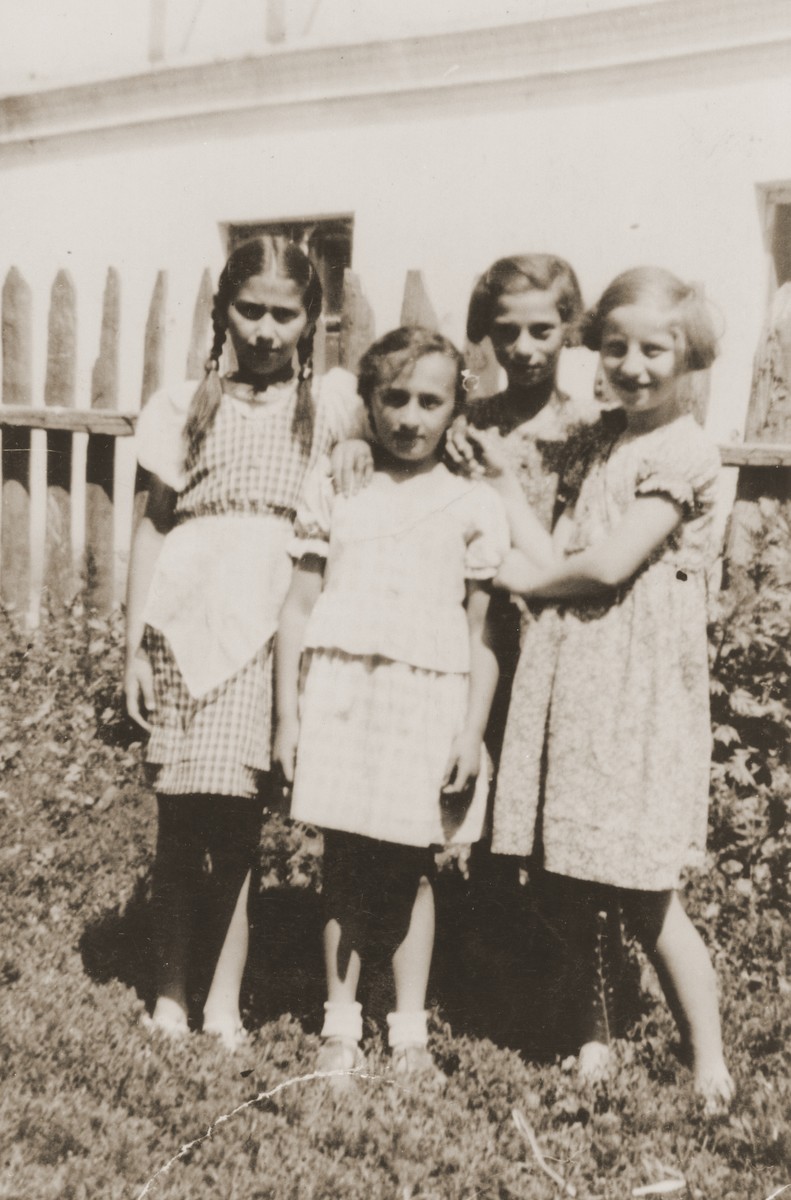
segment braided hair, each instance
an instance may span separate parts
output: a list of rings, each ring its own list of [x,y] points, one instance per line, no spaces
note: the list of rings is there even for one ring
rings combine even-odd
[[[281,238],[262,236],[243,243],[232,252],[220,276],[212,307],[213,340],[203,376],[192,398],[185,427],[187,467],[192,465],[203,441],[211,428],[220,405],[222,394],[219,366],[228,328],[228,311],[239,291],[248,279],[260,274],[274,273],[290,280],[300,289],[302,305],[307,316],[307,326],[297,346],[299,367],[297,400],[292,428],[292,432],[302,453],[309,453],[313,435],[314,413],[311,382],[313,345],[315,324],[321,312],[322,290],[317,271],[308,257],[295,245]]]

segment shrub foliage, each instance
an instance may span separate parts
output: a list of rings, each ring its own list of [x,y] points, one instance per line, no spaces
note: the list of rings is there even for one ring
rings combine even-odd
[[[438,967],[432,982],[434,1049],[449,1078],[444,1092],[397,1087],[388,1076],[380,1025],[388,1000],[375,970],[366,986],[368,1079],[338,1105],[311,1074],[322,997],[319,940],[320,838],[276,817],[265,825],[246,1002],[250,1047],[233,1059],[199,1034],[178,1045],[147,1034],[137,1022],[152,992],[146,901],[156,813],[141,772],[139,734],[124,717],[120,696],[122,641],[120,619],[100,620],[75,607],[28,635],[7,616],[0,618],[4,686],[0,692],[2,939],[0,946],[0,1060],[3,1064],[1,1196],[6,1200],[221,1196],[260,1200],[392,1197],[396,1200],[546,1199],[562,1193],[511,1114],[517,1108],[533,1131],[547,1164],[583,1197],[627,1197],[639,1185],[684,1178],[682,1196],[730,1200],[769,1195],[791,1179],[790,991],[785,962],[791,852],[788,767],[783,754],[788,720],[789,546],[787,525],[770,512],[751,570],[727,589],[712,631],[712,705],[715,746],[709,868],[689,880],[688,909],[711,945],[721,982],[725,1036],[740,1095],[730,1117],[707,1119],[690,1093],[689,1074],[678,1055],[672,1023],[653,987],[643,995],[617,1051],[618,1071],[610,1083],[585,1091],[552,1043],[541,1046],[520,1026],[533,1020],[531,965],[521,946],[530,904],[518,898],[486,927],[484,910],[451,860],[441,875]]]

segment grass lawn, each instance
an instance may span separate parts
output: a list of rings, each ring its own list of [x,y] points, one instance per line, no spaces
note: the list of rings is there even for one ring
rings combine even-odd
[[[505,905],[473,893],[452,862],[440,874],[438,952],[432,986],[434,1051],[449,1080],[443,1091],[397,1086],[388,1076],[381,1031],[390,995],[379,971],[366,980],[368,1076],[337,1104],[312,1074],[321,1008],[319,840],[277,819],[267,824],[262,841],[261,886],[253,906],[253,948],[245,993],[250,1045],[232,1058],[200,1034],[178,1045],[144,1031],[138,1021],[152,992],[146,900],[155,831],[155,805],[141,778],[140,746],[119,708],[120,621],[87,620],[77,608],[28,637],[3,618],[0,629],[2,762],[0,1057],[2,1068],[0,1200],[107,1200],[217,1196],[243,1200],[453,1200],[576,1197],[627,1198],[646,1185],[664,1182],[669,1195],[713,1200],[765,1200],[791,1183],[791,984],[785,959],[789,921],[789,805],[779,769],[767,779],[744,757],[745,730],[720,720],[720,733],[710,868],[688,882],[687,906],[711,948],[721,983],[725,1036],[739,1094],[730,1116],[708,1119],[692,1095],[688,1070],[679,1059],[676,1034],[649,970],[632,954],[624,990],[624,1035],[617,1043],[618,1071],[608,1084],[579,1089],[562,1038],[562,996],[541,996],[526,889]],[[727,699],[735,693],[725,652],[721,677]]]

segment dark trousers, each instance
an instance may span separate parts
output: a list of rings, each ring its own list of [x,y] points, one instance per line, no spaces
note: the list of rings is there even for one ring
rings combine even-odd
[[[343,974],[343,960],[354,950],[362,957],[371,949],[378,958],[392,956],[407,934],[420,880],[424,877],[431,881],[435,873],[434,857],[430,848],[407,846],[384,842],[354,834],[324,830],[323,881],[322,894],[325,923],[336,919],[342,931],[339,966]]]
[[[592,1040],[607,1043],[615,1032],[618,1021],[618,986],[623,956],[621,924],[640,942],[649,957],[653,957],[670,900],[671,892],[646,892],[570,878],[538,870],[532,876],[537,913],[560,950],[560,972],[564,1010],[573,1027],[576,1042],[580,1045]]]

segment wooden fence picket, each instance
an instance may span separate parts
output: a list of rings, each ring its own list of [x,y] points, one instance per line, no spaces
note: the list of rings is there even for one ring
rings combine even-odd
[[[69,603],[76,589],[76,583],[71,533],[73,433],[64,429],[53,429],[46,432],[46,470],[47,486],[45,552],[43,583],[46,602],[53,608]],[[76,358],[76,295],[73,281],[68,272],[61,270],[57,274],[52,287],[48,326],[47,358],[44,398],[45,407],[73,408],[75,403]]]
[[[359,277],[347,268],[344,273],[343,302],[340,326],[340,335],[339,358],[340,365],[351,371],[356,372],[360,358],[374,339],[375,331],[373,311],[364,293]]]
[[[144,337],[144,354],[143,375],[141,391],[141,408],[145,406],[150,396],[162,386],[163,382],[165,362],[165,339],[167,288],[167,271],[159,270],[149,308]]]
[[[211,344],[212,333],[211,328],[211,317],[213,301],[213,288],[211,274],[207,267],[202,275],[194,308],[187,362],[186,378],[198,380],[203,376]]]
[[[164,374],[167,289],[167,271],[160,270],[157,276],[149,308],[144,337],[144,357],[140,407],[143,408],[152,394],[162,386]],[[136,529],[145,509],[148,491],[148,473],[138,466],[135,478],[133,512],[133,529]]]
[[[0,592],[5,605],[31,617],[32,540],[43,531],[31,528],[31,430],[44,429],[47,443],[46,504],[34,495],[33,513],[45,511],[44,598],[51,606],[66,604],[73,597],[78,575],[71,542],[72,509],[73,433],[88,434],[85,491],[85,553],[88,606],[107,613],[118,600],[115,587],[116,438],[132,434],[137,413],[118,411],[121,287],[118,270],[109,268],[105,282],[99,350],[91,377],[90,409],[80,404],[76,394],[77,299],[73,282],[67,271],[58,272],[51,290],[43,403],[33,404],[32,387],[33,342],[31,290],[15,266],[7,274],[2,293],[3,376],[0,427],[2,434],[2,518],[0,522]],[[720,447],[724,465],[739,467],[740,475],[730,528],[728,558],[736,571],[752,560],[753,539],[766,499],[791,508],[791,283],[778,290],[757,353],[744,443]],[[341,313],[319,318],[314,344],[314,370],[321,375],[337,363],[353,371],[374,337],[374,316],[358,275],[345,270]],[[145,330],[140,407],[164,383],[167,286],[167,272],[159,271],[153,288]],[[187,379],[201,377],[211,338],[212,281],[208,269],[201,276],[194,308],[186,365]],[[501,375],[489,340],[464,347],[467,364],[475,379],[469,388],[472,399],[495,393]],[[419,269],[406,273],[401,322],[438,329],[437,317]],[[708,399],[709,372],[693,373],[692,408],[702,423]],[[148,474],[137,469],[133,507],[133,527],[145,508]]]
[[[114,601],[114,557],[115,437],[104,433],[89,433],[86,468],[85,551],[86,560],[87,604],[101,613],[110,612]],[[91,410],[116,410],[118,405],[120,322],[120,279],[117,269],[112,267],[108,269],[104,291],[99,352],[92,371]]]
[[[746,567],[752,559],[754,534],[761,524],[760,501],[770,499],[783,506],[791,518],[791,283],[785,283],[776,292],[756,350],[750,400],[745,427],[745,444],[723,448],[723,463],[739,466],[739,478],[734,506],[730,515],[727,556],[732,570],[738,571]]]
[[[425,284],[422,271],[412,269],[407,271],[401,311],[400,324],[405,325],[420,325],[432,330],[437,330],[439,326],[438,319],[428,294]]]
[[[471,374],[467,389],[468,398],[471,402],[494,395],[498,392],[500,385],[500,368],[495,357],[490,340],[487,336],[481,343],[475,344],[465,340],[464,353],[466,365]]]
[[[317,321],[313,343],[313,371],[318,376],[325,374],[333,364],[330,361],[332,350],[328,345],[328,337],[326,323],[323,316]]]
[[[31,570],[30,521],[30,461],[31,431],[24,427],[3,427],[2,434],[2,520],[0,530],[0,581],[4,603],[22,612],[28,609]],[[2,292],[2,334],[3,368],[2,401],[4,406],[30,407],[32,400],[32,297],[30,288],[16,267],[12,267],[7,275]]]

